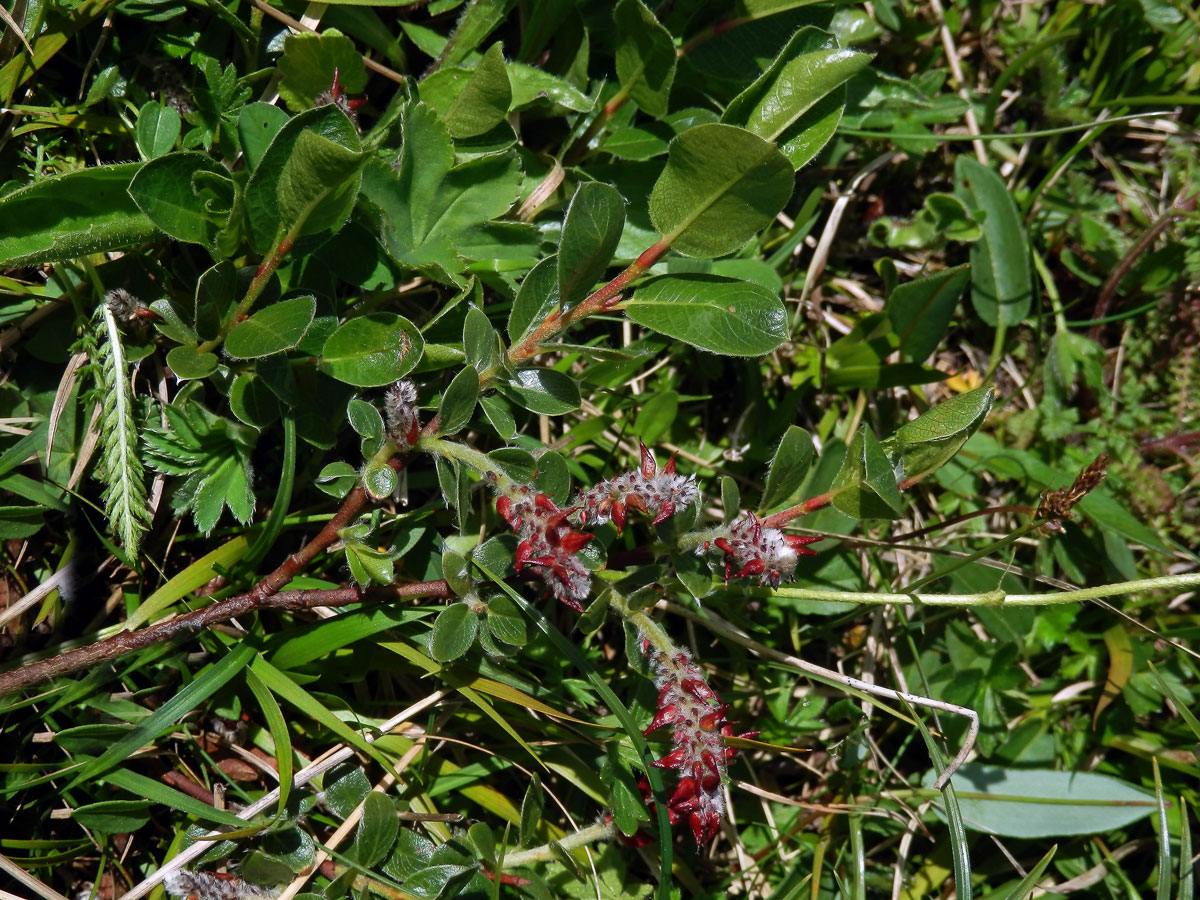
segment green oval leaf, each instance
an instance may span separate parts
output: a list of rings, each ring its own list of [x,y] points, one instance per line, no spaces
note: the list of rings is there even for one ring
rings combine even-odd
[[[569,306],[584,298],[609,266],[621,236],[625,220],[625,201],[614,187],[598,182],[584,182],[578,186],[571,200],[564,220],[557,263],[558,294],[563,304]]]
[[[271,142],[289,120],[288,114],[282,109],[275,105],[263,102],[255,102],[247,105],[239,112],[237,126],[238,136],[248,170],[252,172],[257,168]]]
[[[710,258],[732,253],[773,220],[791,197],[795,176],[791,163],[772,144],[744,129],[722,124],[704,124],[678,135],[671,143],[667,164],[649,196],[649,209],[652,222],[677,251],[686,255]]]
[[[803,483],[813,459],[814,449],[811,435],[805,430],[794,425],[789,425],[770,464],[760,506],[765,511],[785,502]]]
[[[197,191],[195,176],[200,173],[209,173],[228,179],[228,172],[218,163],[204,153],[173,153],[152,160],[144,165],[130,183],[129,192],[137,206],[163,231],[180,241],[209,245],[224,222],[207,208],[207,202],[211,198]]]
[[[891,463],[874,434],[863,424],[849,445],[841,468],[834,479],[832,489],[834,507],[847,515],[859,518],[873,518],[892,519],[898,517],[903,505]]]
[[[475,368],[468,365],[459,372],[445,390],[439,407],[438,434],[453,434],[465,427],[473,415],[479,394],[479,375]]]
[[[204,378],[216,371],[219,363],[218,357],[212,353],[201,353],[196,348],[189,346],[180,346],[171,349],[167,354],[166,361],[169,368],[180,380],[188,380]]]
[[[263,309],[238,324],[231,330],[224,343],[225,352],[235,359],[252,359],[267,356],[294,348],[299,344],[315,315],[316,303],[314,296],[308,295],[281,301]]]
[[[552,255],[537,263],[526,275],[518,289],[509,317],[507,327],[510,338],[514,344],[522,339],[535,325],[541,323],[547,315],[559,306],[558,281],[559,268],[556,254]]]
[[[507,597],[501,595],[490,599],[488,606],[487,620],[493,635],[504,642],[517,646],[524,646],[529,640],[526,619],[518,607]]]
[[[0,222],[5,223],[0,235],[0,264],[13,267],[68,260],[91,253],[115,249],[151,239],[158,231],[153,222],[134,202],[128,191],[131,181],[143,166],[140,162],[120,165],[96,167],[40,180],[0,198]]]
[[[902,485],[907,486],[917,481],[948,462],[985,420],[992,406],[994,393],[989,385],[959,395],[933,408],[902,426],[881,444],[893,461],[893,470]]]
[[[321,369],[339,381],[360,387],[374,387],[390,384],[408,374],[420,360],[424,345],[423,337],[413,324],[401,316],[391,313],[374,313],[348,320],[326,340],[322,353]]]
[[[812,26],[797,31],[766,72],[730,103],[722,119],[724,123],[741,126],[765,139],[777,142],[785,155],[797,169],[812,159],[832,136],[840,120],[845,103],[843,84],[869,64],[872,55],[838,47],[834,37]]]
[[[924,361],[932,354],[945,335],[956,304],[970,278],[969,266],[965,264],[898,285],[889,295],[886,310],[894,330],[900,339],[900,348],[908,358],[916,362]]]
[[[333,28],[320,33],[289,34],[284,43],[284,51],[278,62],[280,76],[279,93],[292,111],[301,111],[313,107],[317,96],[332,89],[335,77],[344,90],[352,94],[361,92],[366,87],[366,71],[362,56],[352,40]]]
[[[385,794],[378,791],[372,791],[366,796],[361,817],[356,828],[353,850],[357,862],[364,867],[372,867],[381,861],[390,851],[397,838],[399,827],[399,820],[395,805]]]
[[[774,292],[758,284],[717,276],[696,273],[664,276],[653,279],[638,288],[632,298],[624,304],[625,313],[632,321],[708,351],[725,355],[754,356],[771,352],[788,338],[786,310]]]
[[[1100,833],[1122,828],[1151,814],[1158,808],[1154,794],[1110,776],[1086,772],[1064,772],[1034,769],[1012,769],[999,766],[969,763],[959,767],[954,776],[954,784],[964,824],[974,831],[1020,838],[1039,838]],[[921,779],[927,787],[937,778],[932,770]]]
[[[155,100],[145,103],[139,112],[136,124],[136,140],[139,151],[144,159],[151,159],[162,156],[170,151],[180,134],[182,121],[178,111]]]
[[[535,413],[550,415],[559,415],[579,408],[581,400],[578,384],[569,376],[555,370],[540,368],[528,368],[517,371],[506,386],[506,392],[523,407]]]
[[[622,87],[637,106],[651,116],[661,117],[667,113],[669,94],[675,73],[677,56],[675,46],[670,34],[640,0],[620,0],[614,11],[615,34],[617,42],[615,53],[615,65],[618,78]]]
[[[146,800],[115,800],[94,803],[81,806],[73,810],[72,818],[85,827],[98,832],[110,834],[128,834],[136,831],[150,820],[150,808],[155,804]]]
[[[465,603],[454,603],[442,611],[434,622],[430,647],[431,657],[440,662],[450,662],[464,655],[474,642],[479,624],[478,615]]]
[[[972,245],[970,255],[973,306],[978,314],[989,325],[1015,326],[1028,315],[1032,301],[1032,281],[1025,229],[1014,200],[1002,178],[990,168],[967,156],[959,156],[955,164],[955,193],[969,209],[983,209],[982,238]]]

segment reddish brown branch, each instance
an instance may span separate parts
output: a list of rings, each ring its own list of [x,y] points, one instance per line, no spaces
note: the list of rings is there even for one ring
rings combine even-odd
[[[447,598],[454,595],[444,580],[364,589],[353,586],[333,589],[288,591],[260,597],[256,589],[135,632],[123,632],[101,641],[0,674],[0,695],[37,685],[55,677],[95,666],[145,648],[251,612],[266,609],[302,610],[320,606],[342,606],[361,601],[377,601],[426,597]]]

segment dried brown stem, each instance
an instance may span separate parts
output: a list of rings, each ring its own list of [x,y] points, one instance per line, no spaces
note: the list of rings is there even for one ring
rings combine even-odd
[[[1178,203],[1169,211],[1152,224],[1142,236],[1130,249],[1113,270],[1098,294],[1092,318],[1094,322],[1088,333],[1089,340],[1097,341],[1103,329],[1103,322],[1099,321],[1106,317],[1117,288],[1127,273],[1165,230],[1188,213],[1196,210],[1199,195],[1193,194]]]
[[[0,696],[39,684],[59,676],[95,666],[159,643],[262,609],[302,610],[322,606],[341,606],[362,601],[377,601],[424,597],[447,598],[454,595],[444,580],[362,589],[354,586],[333,589],[285,591],[261,597],[256,589],[135,632],[122,632],[104,640],[0,674]]]

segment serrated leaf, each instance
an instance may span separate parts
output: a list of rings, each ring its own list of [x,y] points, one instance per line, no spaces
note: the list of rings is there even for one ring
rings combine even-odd
[[[788,335],[787,316],[782,303],[773,291],[751,282],[702,274],[663,275],[641,285],[624,305],[625,313],[632,321],[711,352],[728,355],[755,356],[771,352],[786,340]]]
[[[421,81],[418,88],[420,99],[434,108],[441,116],[451,137],[457,140],[484,134],[505,119],[512,99],[512,93],[501,44],[495,43],[482,56],[474,69],[444,67]]]
[[[773,145],[747,130],[724,124],[704,124],[684,132],[671,141],[667,164],[651,192],[649,203],[650,216],[655,228],[671,243],[671,248],[687,256],[712,258],[736,251],[781,212],[793,192],[795,176],[791,163]]]
[[[1015,202],[1003,180],[996,172],[966,155],[958,157],[955,164],[955,193],[969,209],[982,209],[986,215],[982,223],[982,238],[971,246],[970,258],[973,305],[978,315],[989,325],[1016,326],[1028,315],[1032,301],[1032,280],[1025,228]]]
[[[640,0],[620,0],[614,11],[614,21],[617,44],[614,58],[617,75],[622,87],[637,106],[649,115],[658,117],[667,114],[669,95],[676,69],[676,50],[670,34]]]
[[[0,264],[11,267],[63,261],[96,252],[117,249],[151,239],[159,232],[148,216],[138,208],[128,193],[129,184],[142,167],[141,162],[109,166],[101,166],[43,179],[13,191],[0,198],[0,221],[5,222],[0,238]]]
[[[412,371],[423,354],[424,340],[418,329],[406,319],[393,313],[373,313],[348,320],[327,339],[322,350],[321,369],[339,381],[360,387],[376,387],[390,384]]]
[[[265,308],[234,326],[226,338],[223,349],[234,359],[250,359],[263,357],[295,348],[300,342],[313,320],[316,310],[316,299],[308,295],[281,301]]]
[[[771,461],[761,502],[761,508],[765,511],[786,502],[803,483],[813,459],[814,451],[811,435],[805,430],[794,425],[789,425]]]
[[[450,662],[464,655],[474,642],[479,626],[478,615],[465,603],[454,603],[442,611],[434,622],[430,647],[431,656],[438,662]]]
[[[444,391],[438,413],[438,435],[454,434],[467,425],[473,415],[479,394],[479,375],[474,367],[467,365],[459,372]]]
[[[311,33],[289,34],[284,43],[284,52],[277,62],[280,75],[279,94],[291,110],[298,112],[312,108],[318,95],[331,90],[335,77],[345,91],[352,94],[361,92],[366,87],[366,71],[362,56],[351,39],[334,29],[329,29],[320,34]]]

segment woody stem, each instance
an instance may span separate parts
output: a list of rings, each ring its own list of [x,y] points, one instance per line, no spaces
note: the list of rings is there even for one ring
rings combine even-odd
[[[560,840],[527,850],[505,855],[501,863],[504,869],[537,863],[551,861],[557,858],[556,846],[568,852],[591,843],[610,840],[617,836],[616,826],[611,822],[600,822],[567,835]]]

